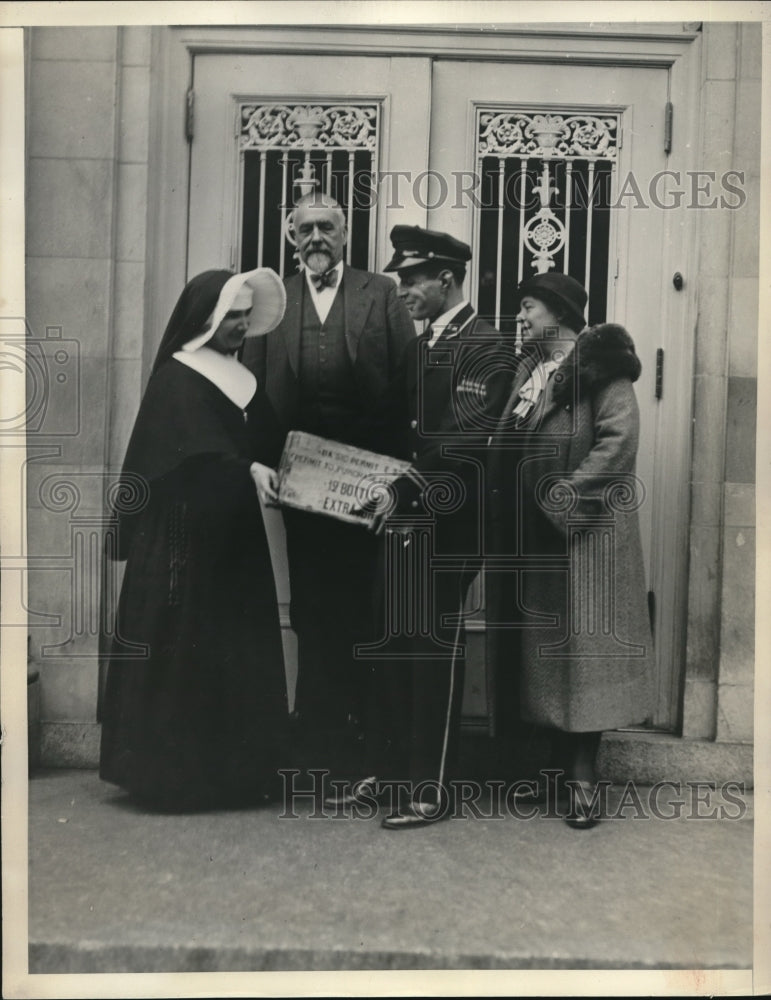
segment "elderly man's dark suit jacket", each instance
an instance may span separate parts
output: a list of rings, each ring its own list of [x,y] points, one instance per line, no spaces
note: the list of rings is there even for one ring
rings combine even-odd
[[[406,309],[396,296],[396,284],[389,278],[344,265],[342,289],[344,295],[346,340],[361,406],[362,420],[351,432],[349,443],[368,448],[371,437],[368,418],[393,377],[406,345],[415,338],[415,328]],[[303,296],[306,280],[302,272],[285,280],[287,303],[285,314],[279,326],[265,337],[246,340],[243,361],[256,375],[259,385],[263,385],[285,432],[291,430],[299,410],[299,367]]]
[[[356,644],[367,638],[372,625],[372,581],[378,540],[361,526],[347,524],[325,516],[284,508],[291,595],[290,618],[298,640],[298,671],[295,706],[304,727],[313,735],[306,758],[314,766],[327,766],[341,774],[353,766],[344,743],[338,760],[326,753],[336,743],[332,733],[348,733],[347,719],[363,718],[369,665],[360,663],[352,652]],[[266,336],[247,341],[243,359],[265,390],[284,432],[304,430],[364,448],[375,449],[372,422],[377,403],[392,378],[408,343],[415,339],[415,327],[390,278],[344,266],[342,280],[343,332],[351,369],[340,411],[349,415],[328,425],[308,410],[308,399],[301,399],[301,373],[303,318],[310,294],[303,273],[286,279],[287,308],[280,326]]]

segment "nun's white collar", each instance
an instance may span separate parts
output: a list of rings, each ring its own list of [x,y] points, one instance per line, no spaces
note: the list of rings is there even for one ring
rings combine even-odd
[[[173,354],[174,358],[201,374],[216,386],[229,399],[241,409],[245,409],[255,394],[257,386],[257,381],[253,373],[240,363],[234,355],[222,354],[204,346],[192,351],[178,351]]]

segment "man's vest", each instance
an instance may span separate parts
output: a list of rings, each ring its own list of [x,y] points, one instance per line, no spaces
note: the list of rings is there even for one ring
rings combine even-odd
[[[300,346],[299,394],[301,411],[298,429],[343,442],[351,441],[360,406],[353,370],[345,339],[344,301],[344,289],[341,284],[326,319],[322,325],[316,311],[312,296],[306,285],[303,289],[302,304],[302,324]]]

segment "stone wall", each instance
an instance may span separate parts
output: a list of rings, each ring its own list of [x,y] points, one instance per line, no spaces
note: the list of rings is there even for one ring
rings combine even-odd
[[[758,304],[761,30],[760,24],[705,24],[702,75],[702,148],[698,163],[719,175],[729,168],[745,172],[746,204],[736,211],[702,210],[698,216],[700,226],[698,308],[696,335],[690,549],[688,635],[683,722],[683,736],[730,742],[752,741],[754,632],[755,448]]]
[[[30,436],[27,485],[29,558],[30,654],[41,670],[43,763],[94,763],[99,627],[94,610],[99,590],[105,483],[104,473],[124,451],[140,392],[146,244],[147,178],[151,29],[106,27],[83,29],[32,28],[27,39],[27,319],[34,338],[47,341],[46,351],[66,358],[61,371],[51,368],[46,418],[39,432]],[[67,378],[60,393],[55,380],[62,373]]]

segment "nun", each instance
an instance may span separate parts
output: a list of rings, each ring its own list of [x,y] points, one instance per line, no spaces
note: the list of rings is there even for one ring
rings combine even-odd
[[[134,800],[150,808],[178,811],[260,804],[278,793],[277,769],[285,762],[288,709],[277,596],[260,502],[275,500],[275,472],[283,439],[263,388],[236,357],[245,337],[264,335],[280,322],[286,305],[283,284],[273,270],[262,268],[236,275],[224,270],[207,271],[192,279],[182,292],[163,336],[127,449],[118,492],[143,498],[138,508],[127,512],[125,503],[113,510],[117,528],[116,558],[126,562],[102,704],[101,778],[126,790]]]

